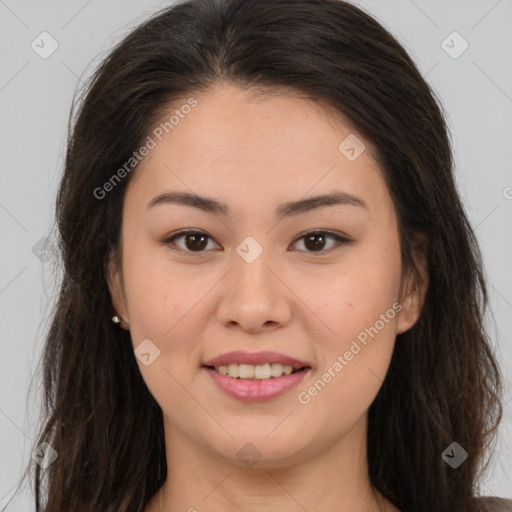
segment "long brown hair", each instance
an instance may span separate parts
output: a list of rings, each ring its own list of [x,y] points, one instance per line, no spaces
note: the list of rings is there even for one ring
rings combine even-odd
[[[455,186],[449,136],[442,111],[432,91],[402,46],[374,19],[359,8],[340,0],[187,0],[159,12],[126,36],[100,65],[72,113],[65,167],[57,198],[56,213],[63,270],[60,291],[41,359],[44,384],[44,420],[37,444],[47,442],[60,456],[47,470],[33,463],[37,512],[140,512],[165,481],[167,472],[161,409],[150,394],[138,370],[129,334],[112,324],[113,307],[107,284],[107,256],[118,247],[124,193],[135,169],[100,199],[93,191],[104,185],[144,142],[152,125],[172,100],[200,92],[221,80],[243,87],[286,88],[327,104],[347,117],[374,148],[397,212],[404,265],[412,266],[411,239],[417,231],[427,235],[428,288],[420,320],[407,332],[398,336],[389,372],[369,412],[368,459],[371,484],[402,511],[449,512],[475,510],[472,498],[478,493],[478,479],[486,465],[485,453],[492,443],[502,414],[500,373],[483,325],[487,298],[480,252]],[[454,440],[468,452],[469,458],[455,470],[440,455]]]

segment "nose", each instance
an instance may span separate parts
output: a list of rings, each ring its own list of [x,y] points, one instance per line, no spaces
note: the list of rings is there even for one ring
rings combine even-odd
[[[293,294],[286,284],[286,277],[272,258],[270,250],[264,250],[254,261],[246,260],[237,253],[233,253],[233,268],[222,282],[220,293],[221,299],[217,311],[218,320],[227,327],[240,329],[249,332],[255,332],[275,330],[287,324],[291,320]]]

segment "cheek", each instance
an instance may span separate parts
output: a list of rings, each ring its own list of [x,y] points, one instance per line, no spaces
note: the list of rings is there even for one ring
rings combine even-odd
[[[214,276],[210,276],[207,272],[201,271],[194,265],[172,265],[161,248],[153,249],[138,252],[134,251],[127,260],[125,266],[125,284],[131,322],[143,336],[166,340],[172,337],[173,332],[183,323],[187,323],[195,305],[212,285]]]
[[[194,365],[198,358],[200,334],[204,329],[205,317],[201,309],[201,299],[212,286],[211,282],[214,276],[199,277],[196,269],[195,276],[187,269],[183,271],[176,271],[165,258],[148,257],[149,251],[146,255],[147,259],[135,258],[126,266],[125,283],[128,300],[132,343],[137,353],[137,347],[145,340],[150,339],[158,352],[158,357],[147,367],[138,358],[137,363],[148,388],[164,411],[177,410],[185,410],[190,404],[190,397],[183,386],[191,381],[191,361]]]
[[[323,339],[331,345],[332,350],[340,350],[353,339],[377,322],[379,330],[393,331],[397,320],[397,310],[393,306],[399,298],[401,271],[401,262],[398,248],[385,251],[381,245],[367,244],[347,256],[346,260],[338,265],[327,267],[310,275],[305,271],[297,281],[297,293],[322,322],[325,328]],[[381,316],[386,314],[385,325],[382,325]]]
[[[333,407],[332,412],[339,413],[338,422],[354,421],[370,406],[382,384],[388,369],[395,342],[398,316],[401,309],[398,299],[401,270],[399,249],[386,251],[380,246],[368,246],[358,253],[357,257],[351,258],[335,272],[327,272],[322,278],[303,283],[302,296],[306,298],[307,290],[315,290],[305,301],[310,301],[311,307],[326,327],[315,337],[318,347],[318,378],[310,389],[303,390],[315,404],[318,414],[325,408]]]
[[[201,342],[213,312],[212,300],[215,296],[215,288],[220,278],[218,273],[196,265],[174,265],[161,252],[148,250],[126,262],[125,285],[128,298],[132,342],[137,354],[137,348],[143,340],[150,339],[159,351],[158,358],[148,367],[137,361],[142,375],[148,387],[162,406],[176,404],[186,405],[189,397],[180,384],[187,386],[195,376],[194,365],[198,366],[201,359]]]
[[[395,344],[397,321],[400,305],[393,301],[394,295],[381,287],[381,293],[370,294],[370,282],[366,283],[367,287],[359,288],[356,283],[350,288],[347,281],[340,279],[345,285],[338,289],[343,292],[337,302],[339,308],[325,314],[326,322],[336,332],[323,338],[317,338],[318,365],[315,378],[299,390],[298,402],[306,406],[309,417],[322,418],[328,426],[325,432],[327,436],[350,430],[367,411],[381,387],[387,373]]]

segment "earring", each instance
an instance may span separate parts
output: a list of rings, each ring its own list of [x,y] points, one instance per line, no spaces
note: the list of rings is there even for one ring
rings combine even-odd
[[[120,317],[116,315],[112,317],[112,322],[119,325],[122,324],[130,325],[128,323]]]

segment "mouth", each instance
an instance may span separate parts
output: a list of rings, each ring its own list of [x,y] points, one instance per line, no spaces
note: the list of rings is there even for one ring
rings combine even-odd
[[[261,402],[280,396],[298,385],[307,374],[313,369],[311,364],[290,357],[276,352],[268,351],[256,353],[241,351],[235,351],[214,358],[204,362],[202,366],[212,379],[219,389],[231,397],[244,401]]]
[[[203,366],[220,374],[238,380],[263,380],[276,379],[286,375],[291,375],[311,368],[307,365],[296,367],[289,365],[285,365],[278,363],[267,363],[255,365],[236,363],[232,363],[228,365],[211,366],[203,365]]]
[[[210,365],[203,365],[203,369],[210,377],[218,389],[230,397],[243,402],[263,402],[280,397],[295,388],[313,369],[308,365],[302,366],[285,365],[278,363],[266,363],[254,365],[246,364],[231,363],[227,365],[214,366]]]

